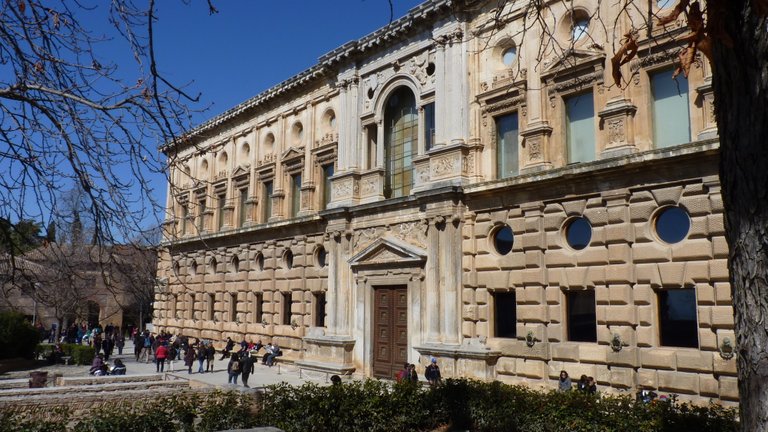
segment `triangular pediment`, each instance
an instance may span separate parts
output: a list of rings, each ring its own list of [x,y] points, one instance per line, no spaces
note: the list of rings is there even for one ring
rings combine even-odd
[[[236,168],[232,174],[232,177],[238,177],[240,176],[249,174],[249,173],[248,169],[249,165],[241,165]]]
[[[367,266],[380,266],[384,265],[403,266],[417,266],[423,264],[426,260],[426,251],[420,248],[393,238],[386,237],[378,239],[352,257],[349,262],[352,267]]]
[[[558,58],[548,65],[542,75],[545,76],[553,74],[564,69],[570,69],[577,68],[578,66],[591,64],[605,59],[605,54],[603,51],[593,50],[569,49]]]
[[[281,158],[283,160],[296,158],[303,157],[304,155],[303,151],[303,147],[291,147],[284,152],[282,153]]]

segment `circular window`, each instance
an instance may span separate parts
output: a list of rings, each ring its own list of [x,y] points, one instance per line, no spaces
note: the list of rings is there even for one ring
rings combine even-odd
[[[327,253],[324,247],[320,246],[316,249],[315,254],[315,263],[318,268],[322,268],[326,267],[327,263]]]
[[[264,269],[264,256],[262,253],[258,253],[255,258],[254,261],[255,259],[256,266],[259,271],[263,271]]]
[[[370,87],[367,91],[367,98],[369,99],[373,99],[374,95],[374,90],[371,88]]]
[[[508,48],[502,53],[502,61],[505,66],[511,66],[514,62],[516,60],[517,54],[517,50],[515,46]]]
[[[578,217],[571,220],[566,226],[565,233],[566,241],[570,247],[576,250],[581,250],[585,248],[589,245],[591,239],[592,229],[591,225],[585,217]]]
[[[655,230],[658,237],[663,241],[670,244],[679,242],[686,238],[690,229],[691,222],[688,213],[680,207],[675,206],[671,206],[662,209],[658,214],[655,220]]]
[[[283,260],[284,268],[289,269],[293,268],[293,254],[291,250],[286,250],[283,255]]]
[[[512,230],[508,225],[504,225],[493,232],[493,236],[494,247],[497,253],[501,255],[506,255],[512,250],[514,239],[514,235]]]
[[[428,76],[430,76],[434,75],[436,68],[435,64],[433,62],[429,62],[426,68],[426,72]]]
[[[579,41],[587,36],[589,28],[590,20],[589,16],[586,11],[582,10],[577,10],[572,13],[571,20],[571,37],[573,42]]]

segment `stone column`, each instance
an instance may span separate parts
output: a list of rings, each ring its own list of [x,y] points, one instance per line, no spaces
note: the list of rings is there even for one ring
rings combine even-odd
[[[359,105],[358,101],[359,89],[359,79],[355,75],[349,82],[349,87],[347,93],[346,103],[347,107],[347,128],[348,132],[346,145],[347,145],[348,156],[347,167],[351,170],[355,170],[361,167],[360,155],[360,151],[358,143],[360,131],[359,133],[360,123],[358,109]]]
[[[334,232],[329,234],[329,248],[328,289],[326,295],[326,300],[327,304],[326,308],[328,312],[326,319],[326,326],[329,334],[337,334],[337,320],[338,308],[337,303],[339,298],[338,294],[339,286],[339,282],[338,271],[341,258],[338,243],[339,239]]]
[[[425,342],[430,343],[435,343],[439,342],[440,332],[440,299],[441,295],[440,290],[439,252],[440,247],[439,236],[439,231],[435,224],[428,222],[427,241],[428,245],[427,250],[427,258],[425,266],[425,273],[426,275],[424,283],[426,288],[424,301],[425,309],[426,335]]]

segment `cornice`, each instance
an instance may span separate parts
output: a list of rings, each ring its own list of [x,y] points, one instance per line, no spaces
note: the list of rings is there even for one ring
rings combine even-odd
[[[321,56],[317,64],[214,117],[196,127],[177,140],[176,145],[183,147],[194,144],[202,134],[216,128],[237,117],[279,97],[328,76],[342,64],[351,62],[373,51],[392,46],[405,38],[421,24],[438,16],[446,15],[458,6],[473,3],[473,0],[428,0],[413,8],[404,16],[377,30],[355,41],[349,42]],[[158,149],[166,154],[172,147],[173,143],[164,143]]]

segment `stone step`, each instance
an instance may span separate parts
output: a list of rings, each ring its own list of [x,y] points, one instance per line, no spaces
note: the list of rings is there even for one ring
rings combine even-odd
[[[121,393],[128,391],[137,390],[141,391],[163,389],[183,389],[191,387],[188,380],[176,379],[174,380],[157,380],[153,381],[102,383],[80,385],[37,388],[24,388],[0,390],[0,401],[10,397],[28,397],[32,396],[39,397],[49,395],[66,395],[70,396],[74,394],[81,395],[92,393],[105,394]]]
[[[97,376],[69,377],[58,377],[56,384],[58,386],[67,386],[88,385],[117,383],[130,383],[145,382],[160,381],[164,380],[164,374],[144,374],[142,375],[119,375]]]

